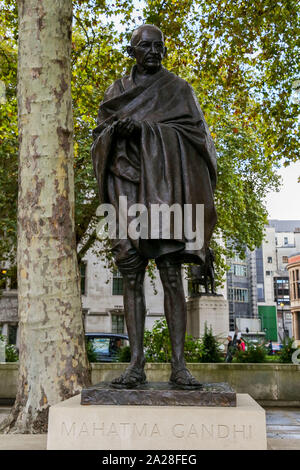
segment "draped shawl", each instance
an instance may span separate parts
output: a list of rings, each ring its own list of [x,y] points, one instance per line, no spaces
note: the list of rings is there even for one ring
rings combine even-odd
[[[97,125],[93,132],[94,142],[91,150],[94,169],[98,183],[101,203],[110,203],[107,188],[107,176],[109,172],[128,180],[138,185],[138,203],[144,204],[148,208],[152,204],[167,204],[171,207],[175,202],[182,207],[186,204],[204,204],[204,244],[202,249],[191,252],[186,250],[184,236],[174,244],[174,252],[181,252],[183,261],[192,262],[204,262],[206,251],[217,219],[213,195],[216,183],[216,154],[214,144],[202,112],[192,87],[184,80],[163,68],[155,74],[150,76],[143,85],[136,85],[134,81],[135,66],[130,75],[118,80],[108,88],[99,109]],[[138,138],[135,136],[125,139],[112,132],[112,124],[116,120],[128,117],[141,122],[141,132]],[[144,255],[155,258],[161,254],[159,248],[155,249]]]

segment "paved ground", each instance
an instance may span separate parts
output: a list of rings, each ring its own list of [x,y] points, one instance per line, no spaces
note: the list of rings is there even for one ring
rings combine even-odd
[[[300,450],[300,409],[284,408],[267,408],[266,413],[268,448],[270,450]],[[45,450],[47,437],[44,435],[16,435],[10,434],[8,435],[0,435],[0,450]],[[10,408],[8,407],[0,407],[0,423],[9,412]]]
[[[267,433],[268,443],[268,448],[274,450],[300,450],[300,409],[286,408],[267,408],[266,411]]]

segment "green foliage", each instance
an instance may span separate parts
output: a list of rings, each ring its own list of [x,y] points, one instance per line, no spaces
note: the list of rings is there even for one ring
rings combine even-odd
[[[166,321],[164,320],[156,320],[152,329],[153,330],[146,330],[144,334],[144,339],[145,357],[147,362],[170,362],[171,358],[171,344],[170,337]]]
[[[19,355],[17,350],[15,346],[14,345],[10,345],[8,344],[5,349],[6,357],[6,362],[17,362],[19,359]]]
[[[217,338],[213,335],[211,326],[210,328],[207,327],[207,323],[205,323],[205,330],[204,334],[202,338],[202,344],[203,352],[200,363],[201,362],[211,363],[215,363],[222,362],[222,356]]]
[[[237,351],[235,354],[234,358],[234,362],[243,363],[263,363],[267,362],[267,352],[264,344],[254,344],[250,342],[246,342],[246,350],[244,351]]]
[[[202,341],[200,339],[196,339],[194,338],[190,335],[186,335],[184,349],[184,353],[185,361],[188,363],[193,363],[204,362],[203,359],[204,350]]]
[[[144,336],[145,357],[147,362],[159,362],[161,363],[170,362],[172,353],[171,348],[171,344],[169,332],[165,318],[162,320],[157,320],[154,324],[152,330],[146,330]],[[184,354],[186,362],[201,362],[203,351],[203,346],[201,340],[192,338],[192,336],[186,335]]]
[[[17,231],[16,222],[18,177],[17,173],[18,149],[17,112],[17,99],[16,95],[17,77],[17,13],[16,2],[8,1],[0,1],[0,185],[1,189],[0,194],[0,261],[8,260],[11,264],[15,262],[16,242]]]
[[[91,340],[86,339],[86,350],[88,361],[91,363],[97,362],[97,355],[95,351],[94,345],[93,344]]]
[[[7,338],[0,334],[0,341],[6,342],[5,343],[5,352],[6,362],[17,362],[19,359],[19,355],[15,345],[9,344],[7,342]]]
[[[280,351],[279,357],[279,361],[282,363],[292,363],[292,355],[297,348],[294,348],[293,346],[294,340],[295,342],[294,338],[286,338],[285,336],[283,343],[283,347]]]
[[[268,363],[280,363],[280,360],[279,355],[275,354],[273,355],[267,355],[266,358],[265,362],[266,361]]]
[[[94,243],[94,217],[98,201],[97,189],[90,156],[92,130],[96,123],[97,110],[106,88],[115,80],[129,71],[133,61],[124,53],[132,30],[144,22],[155,24],[164,31],[168,53],[164,63],[167,68],[190,82],[194,88],[215,141],[218,153],[218,183],[216,193],[218,224],[212,244],[215,251],[217,270],[217,285],[221,280],[227,268],[223,260],[223,255],[230,257],[233,249],[241,253],[246,245],[251,249],[260,246],[267,217],[264,201],[268,192],[278,188],[277,167],[299,159],[299,103],[292,100],[292,84],[298,77],[299,34],[298,29],[299,5],[295,0],[278,3],[268,0],[226,2],[222,0],[148,0],[141,2],[130,0],[119,0],[112,2],[93,0],[74,0],[73,5],[72,67],[72,88],[75,138],[74,155],[76,209],[75,213],[76,235],[82,256]],[[16,249],[17,167],[17,104],[16,100],[17,62],[17,2],[13,0],[0,0],[0,81],[5,87],[5,100],[0,98],[0,260],[7,258],[13,263]],[[221,233],[224,239],[233,241],[231,246],[219,247],[218,240]],[[150,277],[154,270],[150,267]],[[108,245],[104,251],[109,252]]]
[[[124,347],[120,349],[117,355],[116,361],[119,362],[125,363],[129,363],[131,359],[131,357],[130,346],[124,346]]]

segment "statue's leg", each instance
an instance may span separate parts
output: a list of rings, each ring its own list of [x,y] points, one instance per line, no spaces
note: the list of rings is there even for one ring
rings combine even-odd
[[[112,381],[113,386],[119,388],[131,388],[146,382],[146,377],[144,371],[144,361],[143,343],[145,316],[144,281],[145,269],[149,261],[139,253],[138,246],[138,241],[122,237],[111,240],[112,253],[116,264],[123,277],[124,297],[124,313],[130,345],[131,353],[131,362],[123,374]],[[137,196],[138,186],[131,182],[109,173],[107,188],[110,203],[115,207],[116,214],[117,218],[116,223],[116,233],[118,236],[122,218],[123,222],[127,218],[129,223],[131,219],[127,215],[126,208],[121,208],[119,202],[119,196],[127,196],[128,207],[137,202]]]
[[[123,273],[124,301],[124,312],[131,352],[131,362],[123,374],[112,381],[112,386],[119,388],[132,388],[137,386],[146,382],[146,376],[144,370],[145,362],[143,345],[145,321],[146,313],[144,291],[144,286],[145,268],[141,271],[129,273]]]
[[[209,293],[208,278],[208,273],[206,269],[205,272],[204,276],[205,288],[205,293],[207,294]]]
[[[210,276],[211,282],[211,293],[214,294],[216,293],[215,286],[215,282],[214,273],[212,270],[211,274],[211,278]]]
[[[157,263],[164,291],[164,305],[165,313],[170,335],[172,350],[172,358],[171,362],[172,372],[170,379],[172,384],[184,387],[200,386],[200,384],[191,374],[186,367],[184,356],[184,348],[187,317],[187,311],[181,273],[181,265],[168,265],[168,263]]]
[[[136,273],[127,274],[123,276],[124,296],[124,310],[125,318],[131,351],[131,361],[130,366],[144,369],[145,361],[143,347],[144,330],[146,310],[145,306],[144,283],[145,271],[141,271]]]

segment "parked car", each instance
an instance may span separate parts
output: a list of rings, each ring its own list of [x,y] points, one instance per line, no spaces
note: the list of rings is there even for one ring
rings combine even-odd
[[[124,334],[106,333],[96,333],[84,333],[87,341],[91,342],[97,357],[97,362],[113,362],[116,360],[119,350],[123,347],[129,345],[128,335]]]

